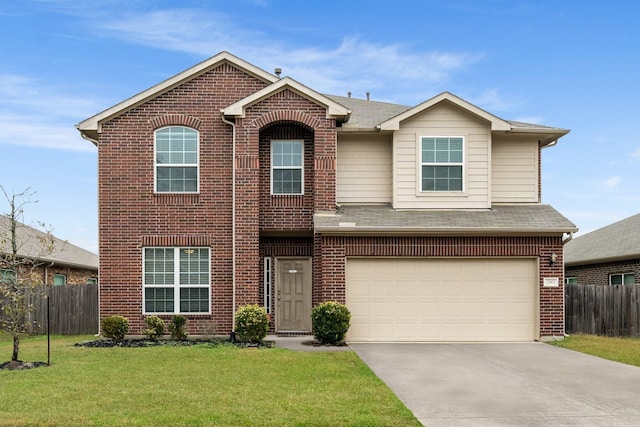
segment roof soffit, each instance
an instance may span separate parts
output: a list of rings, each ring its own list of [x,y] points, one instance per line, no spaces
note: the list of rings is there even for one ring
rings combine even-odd
[[[326,108],[327,118],[336,117],[348,117],[351,111],[342,105],[294,80],[289,77],[285,77],[258,91],[232,104],[221,110],[225,116],[243,118],[247,108],[258,103],[283,90],[289,89],[312,102],[322,106]]]
[[[279,80],[277,77],[231,54],[225,51],[218,54],[172,77],[121,102],[77,124],[76,127],[82,134],[91,137],[95,137],[100,131],[100,124],[114,118],[145,102],[171,90],[192,79],[224,63],[228,63],[257,78],[268,83],[272,83]]]

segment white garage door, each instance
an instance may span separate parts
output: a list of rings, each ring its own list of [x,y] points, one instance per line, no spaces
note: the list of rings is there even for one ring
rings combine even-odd
[[[347,262],[346,287],[346,303],[352,314],[351,326],[346,339],[353,341],[530,341],[536,339],[537,295],[537,264],[535,259],[366,259],[349,258]]]

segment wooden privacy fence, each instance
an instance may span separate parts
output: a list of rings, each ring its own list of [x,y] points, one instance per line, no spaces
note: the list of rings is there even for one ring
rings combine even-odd
[[[565,286],[565,328],[567,333],[572,334],[580,333],[610,336],[629,336],[636,337],[640,336],[640,286],[624,285],[588,285],[570,284]]]
[[[98,285],[66,285],[64,286],[47,286],[47,293],[49,298],[50,316],[50,333],[55,334],[69,335],[88,334],[98,334]],[[43,295],[36,299],[37,309],[35,314],[36,328],[33,333],[47,333],[47,302]]]

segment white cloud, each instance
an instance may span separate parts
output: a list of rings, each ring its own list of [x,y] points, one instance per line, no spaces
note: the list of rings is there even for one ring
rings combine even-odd
[[[522,105],[524,101],[517,99],[509,99],[503,96],[498,88],[486,89],[483,93],[476,96],[469,96],[470,102],[486,110],[496,112],[502,112],[511,110]]]
[[[636,158],[640,158],[640,148],[638,149],[632,153],[631,154],[632,157]]]
[[[622,181],[622,180],[619,176],[615,176],[605,180],[603,183],[604,186],[608,188],[614,188],[619,186]]]
[[[84,117],[89,115],[97,108],[93,101],[80,97],[75,97],[58,92],[52,88],[43,85],[38,81],[27,76],[13,75],[0,75],[0,98],[3,102],[0,106],[0,144],[9,144],[67,150],[87,151],[93,148],[90,143],[82,140],[73,125]]]
[[[158,49],[185,52],[207,57],[223,50],[229,51],[268,71],[278,67],[287,75],[319,91],[345,95],[349,90],[357,97],[363,98],[368,90],[379,100],[393,94],[395,102],[400,102],[397,94],[402,93],[413,102],[420,102],[433,95],[434,87],[446,82],[451,75],[480,60],[483,54],[474,52],[416,51],[410,45],[373,43],[354,35],[345,35],[339,43],[332,47],[297,48],[262,31],[250,29],[228,14],[208,9],[181,8],[146,10],[135,9],[135,3],[119,14],[95,15],[96,8],[82,10],[69,8],[66,12],[82,17],[98,37],[109,37]],[[415,87],[419,87],[422,93],[416,93]]]

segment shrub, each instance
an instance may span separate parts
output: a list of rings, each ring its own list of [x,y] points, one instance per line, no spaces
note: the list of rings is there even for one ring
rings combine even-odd
[[[350,325],[351,314],[346,306],[337,302],[330,301],[322,303],[312,309],[311,317],[312,319],[312,326],[315,338],[322,344],[329,344],[334,345],[343,341]]]
[[[186,331],[186,326],[187,319],[183,316],[178,315],[174,315],[169,325],[169,329],[172,339],[176,340],[181,341],[186,339],[188,335]]]
[[[103,318],[101,322],[101,327],[103,336],[112,339],[116,341],[122,341],[129,330],[128,320],[125,317],[117,315],[114,315]]]
[[[256,305],[246,305],[239,307],[235,315],[236,328],[235,329],[237,337],[240,341],[252,343],[259,343],[266,337],[268,329],[268,324],[269,320],[266,311],[263,307]]]
[[[157,316],[150,316],[144,319],[147,326],[147,329],[142,330],[141,333],[146,336],[149,340],[154,341],[156,340],[164,334],[164,329],[165,325],[164,321]]]

